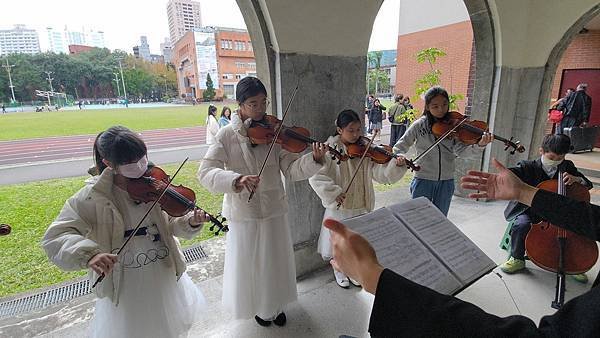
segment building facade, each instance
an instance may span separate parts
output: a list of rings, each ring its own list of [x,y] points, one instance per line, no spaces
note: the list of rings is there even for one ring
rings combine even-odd
[[[165,63],[171,63],[172,61],[172,56],[173,50],[172,45],[169,39],[167,38],[166,37],[164,42],[160,44],[160,49]]]
[[[48,42],[48,51],[56,53],[70,53],[69,45],[80,45],[101,48],[105,48],[104,33],[103,31],[86,30],[76,31],[68,30],[66,26],[64,30],[58,30],[51,27],[47,27],[46,30]]]
[[[241,78],[250,75],[256,75],[256,64],[249,34],[246,30],[218,27],[206,27],[186,33],[174,46],[172,61],[176,69],[180,97],[188,99],[202,99],[202,93],[206,86],[207,77],[209,73],[216,92],[216,99],[224,98],[235,99],[235,92],[237,84]]]
[[[246,76],[256,76],[256,64],[252,45],[248,31],[240,29],[224,28],[217,27],[215,31],[216,48],[218,65],[219,81],[219,89],[226,98],[235,99],[236,86],[240,79]]]
[[[172,46],[180,39],[182,38],[185,33],[194,29],[201,29],[202,27],[201,12],[200,3],[195,1],[185,0],[170,0],[167,5],[167,14],[169,27],[170,39]]]
[[[38,33],[33,29],[29,29],[24,25],[15,25],[13,29],[0,30],[0,55],[5,55],[19,53],[33,54],[40,53],[40,49]]]
[[[422,110],[424,103],[421,99],[415,100],[415,82],[431,69],[428,63],[417,63],[416,56],[419,51],[429,48],[438,48],[445,52],[446,56],[439,57],[433,67],[441,71],[441,86],[448,90],[450,94],[462,94],[465,98],[456,102],[461,112],[470,111],[470,100],[475,69],[471,65],[471,59],[474,52],[473,43],[473,34],[468,13],[463,1],[457,0],[430,0],[425,4],[415,0],[403,0],[400,4],[399,27],[397,47],[396,81],[395,92],[410,96],[415,107]],[[422,20],[425,16],[428,20]]]
[[[68,46],[69,54],[75,55],[73,54],[76,54],[83,53],[91,51],[95,47],[83,45],[70,45]]]

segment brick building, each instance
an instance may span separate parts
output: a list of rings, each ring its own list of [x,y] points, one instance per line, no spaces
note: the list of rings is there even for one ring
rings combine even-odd
[[[70,45],[68,46],[69,54],[73,54],[71,55],[82,53],[91,51],[91,50],[96,47],[91,46],[81,45]]]
[[[201,100],[203,91],[206,87],[206,78],[209,73],[216,92],[216,99],[224,98],[235,99],[235,92],[236,86],[240,79],[249,75],[256,75],[256,65],[249,35],[246,30],[218,27],[205,27],[185,33],[174,45],[172,59],[177,71],[178,86],[180,97]]]
[[[416,53],[425,48],[436,47],[445,51],[447,55],[439,59],[434,67],[442,71],[441,84],[451,93],[459,93],[465,95],[465,99],[458,102],[460,111],[470,112],[470,101],[476,72],[475,65],[475,51],[471,23],[463,1],[431,0],[427,2],[427,6],[416,0],[402,0],[400,7],[396,86],[395,92],[415,97],[415,81],[429,70],[429,65],[416,63]],[[563,55],[555,76],[551,93],[551,102],[562,96],[568,87],[574,87],[580,82],[588,82],[588,94],[593,97],[593,102],[600,102],[600,30],[600,18],[598,16],[586,25],[586,29],[574,38]],[[591,123],[600,125],[600,104],[594,104],[592,110]],[[413,100],[416,108],[423,109],[423,100]]]

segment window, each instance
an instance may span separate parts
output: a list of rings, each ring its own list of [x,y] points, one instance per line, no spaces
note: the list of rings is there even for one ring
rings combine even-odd
[[[245,74],[237,74],[236,73],[235,78],[239,80],[240,79],[245,76],[243,75]]]
[[[226,98],[235,99],[235,85],[233,84],[223,84],[223,86],[224,94],[228,97]]]

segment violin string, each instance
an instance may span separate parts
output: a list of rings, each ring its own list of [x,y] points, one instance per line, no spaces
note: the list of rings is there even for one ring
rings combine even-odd
[[[148,215],[158,202],[164,195],[167,191],[172,182],[175,177],[179,172],[185,163],[188,161],[189,157],[186,158],[181,164],[169,181],[167,185],[156,200],[155,199],[151,206],[146,212],[132,232],[119,249],[116,254],[118,256],[135,235]],[[92,289],[105,278],[106,275],[103,272],[96,280],[92,286]]]
[[[273,139],[270,144],[267,154],[263,162],[260,170],[257,176],[260,177],[265,168],[266,164],[274,146],[274,145],[282,130],[284,125],[283,123],[288,113],[292,103],[297,93],[299,86],[297,85],[294,90],[288,103],[286,107],[279,126]],[[255,190],[252,190],[247,201],[249,203],[255,194]]]
[[[511,292],[503,278],[500,273],[496,272],[495,274],[498,276],[504,285],[515,307],[520,315],[522,314]]]

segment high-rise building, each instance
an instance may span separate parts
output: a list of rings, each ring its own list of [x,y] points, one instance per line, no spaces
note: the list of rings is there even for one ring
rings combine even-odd
[[[83,29],[80,31],[69,31],[66,26],[62,32],[51,27],[47,27],[48,50],[55,53],[69,53],[68,45],[83,45],[92,47],[105,48],[104,36],[104,32],[91,30],[87,31]]]
[[[167,11],[171,44],[173,45],[188,31],[202,28],[200,3],[195,1],[187,0],[169,0],[167,7]]]
[[[48,50],[55,53],[68,53],[68,44],[69,46],[68,40],[65,39],[64,32],[56,30],[51,27],[47,27],[46,30],[47,30],[48,46]]]
[[[160,49],[165,63],[171,63],[172,57],[172,45],[169,39],[167,38],[166,37],[164,42],[160,44]]]
[[[148,42],[146,36],[141,36],[140,39],[141,43],[139,46],[139,57],[145,60],[149,61],[150,59],[150,50]]]
[[[15,25],[13,29],[0,30],[0,55],[6,55],[16,53],[22,53],[33,54],[40,53],[40,48],[38,35],[35,30],[26,28],[25,25]]]

